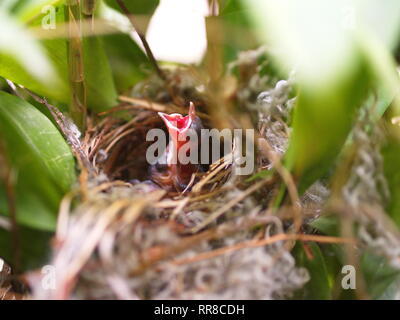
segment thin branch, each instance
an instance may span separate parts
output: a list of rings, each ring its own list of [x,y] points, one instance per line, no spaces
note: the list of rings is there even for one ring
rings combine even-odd
[[[85,168],[91,172],[91,173],[95,171],[95,169],[90,162],[86,153],[83,151],[81,142],[79,138],[80,133],[78,129],[72,121],[72,120],[67,117],[54,106],[48,103],[46,99],[38,96],[29,90],[25,88],[23,89],[36,101],[46,106],[52,115],[58,126],[68,143],[71,147],[78,161],[82,168]]]
[[[219,239],[230,235],[242,230],[253,228],[258,225],[264,225],[268,222],[265,217],[255,218],[242,220],[240,224],[234,223],[230,223],[209,229],[191,236],[182,238],[176,245],[168,247],[162,246],[158,246],[147,249],[142,255],[142,263],[137,269],[130,271],[130,276],[138,276],[153,266],[160,262],[168,259],[175,264],[182,264],[192,262],[181,259],[173,258],[188,249],[204,241],[208,241],[212,239]],[[312,241],[324,243],[356,243],[355,239],[347,239],[343,238],[314,235],[294,234],[288,234],[280,233],[269,238],[258,240],[254,240],[232,246],[232,250],[237,250],[246,247],[253,247],[264,246],[279,241],[297,240],[304,241]],[[225,253],[227,247],[216,250],[222,250],[211,254],[216,256]],[[199,260],[213,257],[199,256]],[[192,259],[197,259],[197,256]],[[204,253],[208,254],[209,252]]]
[[[126,6],[123,0],[116,0],[121,9],[130,21],[132,25],[139,37],[142,43],[146,53],[150,61],[158,75],[162,80],[167,81],[167,78],[164,72],[162,71],[157,62],[146,39],[144,34],[141,30],[136,23],[136,22],[129,10]]]
[[[238,196],[234,198],[216,211],[209,216],[201,223],[195,227],[191,229],[191,233],[195,233],[199,231],[220,217],[220,216],[243,200],[248,196],[265,185],[274,183],[276,181],[273,179],[266,179],[254,184],[244,191]]]
[[[325,236],[314,235],[300,234],[278,234],[268,238],[260,240],[255,240],[243,242],[233,245],[224,247],[214,250],[202,253],[192,257],[175,260],[171,262],[176,265],[180,265],[198,262],[203,260],[208,259],[214,258],[218,256],[239,250],[247,248],[254,248],[272,244],[281,241],[294,240],[307,241],[311,241],[323,243],[335,243],[354,244],[355,240],[352,238],[345,238]]]
[[[120,95],[118,98],[121,102],[129,104],[131,108],[143,109],[156,112],[165,112],[170,113],[177,112],[183,114],[187,112],[186,108],[179,107],[172,103],[168,104],[163,104],[156,102],[151,101],[144,99],[131,97]],[[205,119],[210,119],[209,115],[202,112],[196,112],[196,113],[200,118]],[[103,115],[107,112],[103,112],[98,115]]]
[[[302,212],[301,203],[297,189],[296,184],[290,172],[282,163],[280,157],[272,148],[269,143],[266,139],[259,139],[259,145],[260,151],[266,155],[268,159],[281,177],[287,188],[292,205],[294,216],[294,231],[295,233],[299,231],[301,227],[302,223]]]
[[[15,95],[24,100],[26,99],[22,96],[17,87],[11,80],[5,79],[7,83],[13,91],[14,91]]]

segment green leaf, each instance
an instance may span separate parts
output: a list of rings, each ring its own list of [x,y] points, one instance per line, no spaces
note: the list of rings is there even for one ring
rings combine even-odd
[[[365,252],[362,256],[361,261],[361,265],[367,287],[368,292],[372,299],[381,299],[379,298],[393,299],[393,296],[390,296],[390,286],[395,282],[400,280],[400,270],[397,270],[389,266],[385,257],[378,256],[373,254],[369,252]]]
[[[316,229],[323,234],[330,236],[339,236],[339,225],[338,216],[334,215],[324,215],[322,216],[321,216],[309,223],[309,225]]]
[[[395,293],[394,289],[400,279],[400,271],[389,266],[386,258],[372,253],[367,250],[361,252],[360,266],[363,274],[369,296],[373,299],[393,299]],[[341,269],[344,264],[346,264],[346,261],[342,246],[334,244],[330,244],[323,247],[324,248],[323,252],[331,251],[331,259],[326,259],[327,263],[329,260],[328,269],[333,266],[333,267],[330,273],[336,281],[340,282],[342,278]],[[331,236],[338,236],[339,232],[338,220],[337,216],[331,215],[333,216],[323,216],[313,221],[310,225],[322,233]],[[347,290],[342,290],[341,294],[341,298],[347,299],[350,298],[355,298],[354,293]]]
[[[75,180],[74,160],[69,147],[57,129],[50,120],[33,106],[21,99],[4,92],[0,92],[0,137],[4,143],[8,158],[16,174],[15,190],[17,197],[17,218],[20,223],[36,228],[51,230],[55,227],[56,216],[60,199],[68,191]],[[4,192],[0,192],[0,211],[7,212],[6,202]]]
[[[85,76],[85,82],[87,90],[87,97],[88,107],[93,110],[99,112],[106,110],[114,106],[117,102],[117,94],[109,62],[103,46],[102,39],[95,37],[84,37],[83,42],[84,70]]]
[[[325,259],[318,245],[312,242],[309,242],[305,244],[308,248],[312,254],[312,258],[308,258],[305,252],[304,248],[301,244],[297,244],[295,254],[298,266],[305,267],[308,271],[310,275],[310,279],[301,290],[302,299],[311,300],[326,300],[331,299],[331,291],[329,279],[328,270],[326,264]]]
[[[400,159],[400,141],[393,136],[390,136],[387,142],[382,149],[384,173],[389,186],[390,194],[390,198],[387,204],[386,209],[389,214],[397,225],[400,227],[400,173],[399,169]]]
[[[151,69],[149,61],[144,53],[140,48],[128,35],[122,34],[114,34],[112,35],[106,35],[102,37],[105,49],[109,59],[114,79],[118,92],[122,92],[128,89],[148,75],[145,71]]]
[[[288,168],[291,169],[299,185],[299,192],[302,193],[317,179],[326,173],[332,165],[345,142],[354,122],[357,109],[361,104],[363,98],[368,88],[368,76],[362,70],[360,65],[360,72],[356,73],[351,77],[344,79],[334,87],[332,86],[324,90],[315,88],[313,90],[305,87],[301,88],[299,93],[294,111],[293,122],[293,130],[288,150],[285,157],[285,161]]]
[[[21,257],[21,270],[22,272],[35,269],[40,267],[48,261],[51,250],[50,242],[52,233],[33,229],[27,227],[19,226],[19,233]],[[11,242],[12,236],[10,232],[0,228],[0,239],[1,257],[4,258],[7,262],[12,263],[14,255],[12,241]]]
[[[387,48],[381,45],[381,42],[368,35],[358,37],[360,38],[359,42],[362,49],[363,55],[367,63],[373,84],[373,88],[375,88],[375,94],[377,99],[377,103],[373,111],[373,115],[376,121],[381,117],[392,103],[399,114],[400,108],[400,78],[397,69],[395,60]]]
[[[82,45],[83,47],[83,57],[87,102],[88,108],[98,112],[106,110],[112,107],[116,104],[117,95],[109,62],[101,38],[96,36],[83,37]],[[56,66],[64,81],[67,86],[69,82],[68,78],[67,51],[67,40],[59,37],[58,39],[44,40],[43,43],[47,49],[51,59]],[[59,6],[57,12],[57,24],[63,24],[65,19],[64,10],[64,6]],[[39,26],[43,15],[39,15],[31,24],[31,26]],[[68,104],[70,98],[68,89],[68,99],[59,100]]]
[[[19,59],[14,55],[0,49],[0,76],[9,79],[18,84],[22,85],[31,90],[41,95],[63,102],[68,103],[70,97],[67,79],[67,70],[65,62],[66,52],[65,40],[48,40],[38,41],[34,39],[33,35],[21,26],[19,26],[21,32],[25,33],[25,38],[9,33],[10,39],[7,44],[12,47],[21,47],[21,54],[24,53],[23,59]],[[28,47],[23,47],[32,42],[39,48],[42,55],[43,64],[47,65],[52,71],[53,75],[49,76],[39,62],[32,58],[32,49]],[[61,6],[56,15],[56,23],[60,25],[63,21],[63,10]],[[30,72],[30,68],[37,68],[40,78],[36,78],[35,73]],[[41,26],[41,19],[31,22],[33,26]],[[15,21],[11,20],[11,24],[18,24]]]
[[[131,14],[138,15],[147,15],[152,14],[157,7],[159,3],[159,0],[140,0],[130,1],[124,0],[124,3],[130,12]],[[105,0],[105,3],[110,7],[116,10],[121,12],[120,8],[116,0]]]
[[[41,68],[32,58],[29,48],[24,50],[27,54],[26,60],[24,65],[19,64],[12,56],[1,54],[1,45],[0,48],[0,75],[17,83],[39,94],[56,100],[63,103],[70,103],[70,95],[67,60],[67,42],[65,38],[57,38],[53,39],[47,39],[40,41],[41,46],[46,63],[51,66],[57,75],[57,82],[47,75],[39,72],[44,81],[39,81],[34,77],[28,73],[28,67],[35,66]],[[117,95],[109,62],[103,46],[102,40],[96,36],[84,37],[83,41],[84,61],[84,68],[87,100],[88,108],[100,112],[112,107],[116,104]],[[64,5],[59,1],[56,8],[56,25],[61,28],[64,23]],[[39,28],[42,22],[42,18],[49,13],[39,13],[34,19],[29,22],[29,26]],[[19,45],[19,37],[15,37],[10,41],[14,45]],[[33,37],[26,37],[33,42]]]
[[[249,182],[252,182],[259,179],[264,179],[272,175],[275,171],[273,170],[263,170],[257,173],[256,173],[247,179],[246,180],[247,184]]]
[[[260,36],[271,46],[271,51],[276,52],[275,57],[276,62],[288,72],[295,67],[299,93],[294,111],[293,124],[293,130],[289,147],[285,159],[286,166],[292,170],[299,185],[300,193],[304,192],[313,182],[327,172],[337,156],[349,133],[355,113],[366,90],[366,82],[365,75],[360,72],[362,65],[359,61],[360,56],[353,39],[353,32],[346,29],[339,23],[343,18],[342,13],[343,1],[325,3],[321,1],[309,0],[300,2],[288,0],[280,1],[262,1],[251,0],[248,5],[259,25]]]
[[[288,71],[295,69],[300,82],[307,86],[323,88],[335,83],[339,79],[345,77],[353,72],[353,63],[356,59],[355,46],[353,39],[353,30],[345,26],[344,8],[352,4],[342,0],[332,1],[308,0],[301,1],[291,0],[283,0],[279,1],[269,0],[262,1],[256,0],[245,1],[258,26],[257,30],[261,39],[270,46],[271,51],[275,52],[275,61],[284,69]]]
[[[259,42],[254,31],[255,29],[250,14],[242,0],[226,0],[224,1],[220,1],[220,12],[218,18],[222,23],[224,57],[224,61],[231,61],[237,58],[238,55],[241,51],[253,49],[259,45]]]
[[[0,28],[2,31],[0,34],[0,76],[7,78],[21,84],[29,86],[31,82],[35,83],[36,88],[43,88],[47,87],[47,91],[55,91],[58,96],[62,84],[53,66],[49,61],[47,57],[46,52],[40,44],[33,38],[31,34],[18,23],[4,13],[0,11]]]
[[[397,0],[386,0],[384,3],[380,0],[370,0],[366,1],[362,0],[354,0],[348,4],[353,6],[357,21],[354,21],[360,23],[360,27],[364,30],[369,39],[374,39],[380,42],[382,47],[388,48],[390,50],[395,49],[399,42],[400,28],[400,2]],[[386,23],[382,23],[383,20]]]
[[[259,26],[258,30],[260,36],[274,53],[275,61],[285,71],[296,70],[299,94],[294,113],[292,135],[285,161],[288,168],[292,170],[299,185],[300,193],[304,192],[308,186],[327,172],[340,152],[351,128],[357,108],[372,85],[382,90],[384,98],[382,105],[378,106],[377,115],[380,116],[386,109],[390,100],[399,92],[399,80],[388,50],[394,46],[399,29],[400,2],[391,0],[383,5],[375,0],[364,2],[355,0],[343,1],[297,0],[265,1],[251,0],[246,2]],[[388,23],[382,26],[381,18],[388,16]]]
[[[293,0],[250,0],[245,2],[258,25],[257,30],[261,38],[271,46],[271,50],[276,52],[276,60],[284,68],[291,70],[295,68],[301,82],[312,87],[324,87],[330,84],[334,83],[352,73],[352,65],[358,58],[358,52],[359,40],[365,38],[370,39],[379,47],[391,49],[397,46],[400,29],[400,2],[396,0],[387,0],[384,5],[378,0],[361,1],[357,0],[339,0],[333,1],[305,0],[301,1]],[[382,20],[386,21],[382,25]]]
[[[17,1],[18,0],[2,0],[4,1],[0,2],[0,10],[5,11],[11,11],[14,6],[16,5]]]
[[[43,13],[48,6],[52,6],[56,7],[64,4],[65,0],[19,0],[16,4],[12,9],[12,13],[21,21],[26,22],[36,18]]]

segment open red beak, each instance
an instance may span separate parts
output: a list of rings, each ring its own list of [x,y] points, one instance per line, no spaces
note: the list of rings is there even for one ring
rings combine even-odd
[[[194,104],[190,103],[189,113],[187,116],[183,116],[177,113],[169,114],[164,113],[160,112],[158,114],[163,120],[166,125],[168,130],[171,137],[177,145],[182,145],[186,140],[186,133],[191,126],[194,120],[195,114]]]

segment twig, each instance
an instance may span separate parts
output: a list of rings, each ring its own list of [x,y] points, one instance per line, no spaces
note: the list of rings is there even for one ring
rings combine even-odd
[[[176,218],[176,217],[183,209],[188,203],[190,199],[190,197],[186,197],[185,199],[179,200],[179,202],[177,206],[175,208],[170,216],[171,221],[172,220]]]
[[[233,223],[229,223],[210,229],[208,229],[200,233],[190,236],[184,238],[174,246],[168,247],[157,247],[149,248],[147,253],[143,253],[143,263],[138,267],[130,272],[130,276],[138,276],[156,264],[167,259],[171,258],[173,263],[179,263],[180,259],[174,259],[173,257],[202,242],[225,237],[238,231],[256,227],[258,225],[264,225],[271,222],[270,217],[264,217],[253,218],[241,220],[239,224],[237,222]],[[331,243],[344,243],[354,241],[351,239],[347,239],[314,235],[294,234],[288,234],[281,233],[269,238],[257,241],[250,241],[247,243],[254,247],[266,245],[277,241],[286,240],[294,240],[311,241]],[[182,264],[185,263],[182,258]]]
[[[259,139],[259,145],[260,149],[267,157],[282,179],[288,189],[288,190],[292,205],[294,214],[294,231],[295,233],[299,231],[301,227],[302,221],[302,215],[301,202],[298,193],[297,188],[292,175],[282,163],[279,156],[275,153],[269,143],[266,139]]]
[[[165,112],[169,113],[176,112],[183,113],[188,112],[186,108],[179,107],[174,104],[163,104],[143,99],[130,97],[121,95],[118,99],[121,101],[129,104],[131,108],[145,109],[150,111],[159,112]],[[195,111],[200,118],[206,119],[210,119],[209,115],[202,112]],[[106,114],[104,112],[98,115]]]
[[[167,77],[166,76],[159,66],[156,60],[146,39],[144,34],[138,26],[132,15],[129,10],[126,6],[123,0],[116,0],[121,9],[130,21],[132,25],[139,37],[142,43],[148,57],[155,70],[158,75],[162,80],[167,81]]]
[[[17,96],[22,99],[25,100],[25,99],[21,94],[16,86],[11,80],[5,79],[7,83]]]
[[[229,246],[223,247],[215,250],[202,253],[197,255],[193,257],[186,258],[173,260],[172,263],[176,265],[181,265],[185,264],[194,263],[202,260],[214,258],[218,256],[242,249],[259,247],[271,244],[280,241],[294,240],[307,241],[311,241],[323,243],[338,243],[353,244],[357,241],[351,238],[345,238],[325,236],[314,235],[298,234],[286,234],[278,234],[265,239],[248,241]]]
[[[211,181],[216,176],[223,170],[226,169],[226,166],[232,164],[233,160],[233,156],[231,152],[230,154],[226,155],[222,158],[211,164],[210,169],[208,174],[207,174],[193,187],[192,192],[195,193],[199,193],[203,187]]]
[[[170,257],[176,254],[178,254],[195,245],[203,241],[209,240],[217,235],[218,233],[216,229],[211,229],[203,232],[186,238],[179,242],[176,246],[165,248],[162,250],[157,250],[155,254],[151,255],[145,254],[143,256],[144,260],[140,266],[129,273],[130,276],[138,276],[144,272],[150,267],[157,263]],[[153,251],[154,248],[150,248],[149,250]]]
[[[81,143],[78,135],[80,134],[74,123],[61,112],[54,106],[48,103],[46,99],[38,96],[29,90],[25,88],[23,89],[36,101],[46,106],[52,115],[62,133],[75,154],[76,157],[82,168],[87,168],[91,173],[95,171],[94,167],[91,164],[86,153],[83,151]]]
[[[252,193],[259,189],[267,184],[271,184],[276,180],[272,178],[270,179],[266,179],[254,184],[244,191],[241,194],[230,201],[216,211],[205,219],[204,221],[195,227],[191,229],[191,233],[195,233],[199,231],[212,222],[219,218],[220,216],[233,207]]]
[[[170,106],[151,101],[150,101],[143,99],[124,96],[120,95],[118,98],[120,101],[128,103],[132,106],[130,107],[136,107],[140,109],[144,109],[157,112],[170,112],[174,110],[179,111],[177,110],[181,109],[175,106]]]
[[[25,298],[22,294],[16,293],[12,291],[9,289],[0,288],[0,300],[22,300]]]

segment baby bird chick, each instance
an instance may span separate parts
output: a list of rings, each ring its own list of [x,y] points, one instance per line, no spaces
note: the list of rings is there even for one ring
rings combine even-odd
[[[200,146],[200,133],[203,126],[201,120],[196,114],[194,105],[191,101],[188,115],[184,116],[178,113],[168,114],[160,112],[158,113],[164,122],[169,132],[169,143],[164,153],[156,164],[150,167],[150,176],[151,180],[163,188],[169,190],[181,191],[186,189],[192,178],[192,175],[203,170],[202,166],[196,163],[182,163],[180,153],[186,153],[187,157],[192,151],[199,156]],[[188,138],[196,136],[197,140]]]

